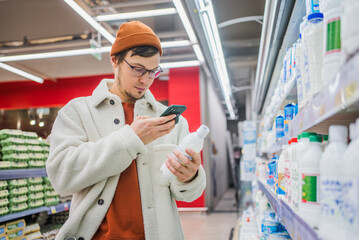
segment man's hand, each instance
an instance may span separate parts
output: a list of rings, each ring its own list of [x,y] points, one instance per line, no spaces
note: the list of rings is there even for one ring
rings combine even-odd
[[[167,167],[177,178],[180,182],[190,182],[196,175],[199,167],[201,163],[201,159],[200,154],[190,149],[185,149],[186,153],[192,157],[194,159],[190,160],[177,150],[176,149],[173,153],[181,162],[177,160],[170,154],[166,157],[168,158],[165,162],[165,163]]]
[[[174,129],[175,125],[175,120],[176,114],[171,114],[173,115],[166,116],[164,117],[152,118],[148,116],[140,116],[136,117],[134,121],[132,122],[131,127],[145,145],[169,133]]]

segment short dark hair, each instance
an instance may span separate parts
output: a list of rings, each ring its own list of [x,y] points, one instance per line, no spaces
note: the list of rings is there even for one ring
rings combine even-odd
[[[151,57],[160,52],[159,51],[157,48],[156,48],[152,46],[138,46],[118,53],[114,55],[118,63],[122,62],[127,53],[127,52],[132,51],[132,52],[131,56],[135,56],[137,55],[143,57]]]

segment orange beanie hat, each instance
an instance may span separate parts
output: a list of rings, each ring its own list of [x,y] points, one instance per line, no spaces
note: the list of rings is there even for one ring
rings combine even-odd
[[[155,34],[152,29],[143,23],[138,21],[130,21],[132,22],[123,23],[120,27],[116,35],[116,39],[112,46],[111,52],[110,54],[111,56],[128,49],[139,46],[152,46],[158,49],[161,56],[162,56],[162,50],[159,38]]]

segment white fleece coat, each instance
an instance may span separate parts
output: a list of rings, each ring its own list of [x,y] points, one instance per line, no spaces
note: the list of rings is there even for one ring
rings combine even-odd
[[[184,136],[188,134],[188,122],[182,117],[172,132],[146,145],[142,142],[129,125],[125,125],[124,111],[119,97],[108,92],[114,80],[104,79],[93,92],[92,96],[77,98],[71,101],[60,110],[53,126],[51,137],[50,153],[46,167],[47,173],[56,191],[64,195],[73,195],[69,218],[59,232],[56,239],[70,239],[91,240],[105,216],[112,201],[121,173],[136,159],[146,240],[169,240],[184,239],[181,225],[176,206],[175,199],[189,202],[198,198],[204,190],[206,184],[204,169],[200,167],[196,178],[189,183],[182,183],[176,180],[171,182],[163,178],[160,172],[160,167],[166,158],[166,155],[172,151]],[[152,117],[157,117],[167,108],[155,100],[148,89],[143,98],[135,102],[134,117],[141,115],[148,115]]]

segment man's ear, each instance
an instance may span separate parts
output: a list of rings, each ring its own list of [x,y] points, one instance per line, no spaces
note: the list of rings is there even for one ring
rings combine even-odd
[[[117,68],[117,64],[118,66],[117,61],[117,60],[115,56],[111,56],[110,62],[111,60],[111,66],[112,64],[113,68]]]

